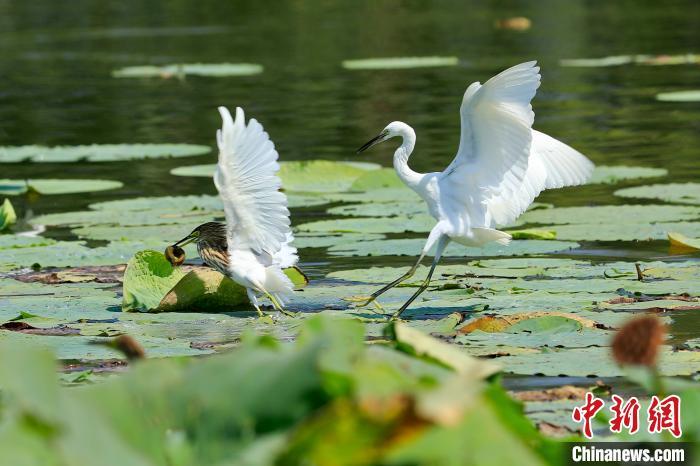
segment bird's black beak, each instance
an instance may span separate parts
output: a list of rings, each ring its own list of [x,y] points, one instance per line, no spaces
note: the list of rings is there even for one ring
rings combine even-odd
[[[382,132],[377,136],[369,141],[357,150],[357,154],[362,152],[383,141],[386,136],[386,132]]]
[[[198,235],[194,233],[191,233],[191,234],[184,238],[179,241],[172,246],[175,246],[182,247],[188,244],[189,244],[197,239]]]

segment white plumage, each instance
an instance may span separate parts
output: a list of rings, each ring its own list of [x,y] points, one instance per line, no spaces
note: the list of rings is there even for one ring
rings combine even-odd
[[[291,244],[294,238],[291,232],[287,199],[284,193],[280,191],[281,181],[277,175],[279,168],[277,151],[260,123],[251,118],[246,126],[243,109],[237,107],[235,122],[226,107],[218,107],[223,121],[222,129],[217,132],[219,155],[214,181],[223,202],[226,219],[230,277],[246,288],[252,303],[258,308],[257,293],[262,293],[268,296],[279,309],[293,292],[293,285],[282,269],[295,265],[298,260],[296,249]]]
[[[407,162],[415,144],[415,133],[409,125],[401,122],[392,122],[375,138],[359,150],[363,150],[397,135],[403,142],[394,155],[394,166],[400,179],[424,199],[437,224],[431,231],[417,263],[408,273],[372,295],[369,302],[385,291],[411,276],[427,252],[437,244],[433,265],[424,284],[395,315],[399,314],[427,287],[434,269],[449,241],[453,240],[469,246],[481,246],[494,241],[507,245],[511,236],[495,228],[512,222],[524,212],[542,190],[582,184],[589,178],[594,166],[586,157],[567,145],[545,134],[532,129],[534,114],[530,103],[540,84],[539,68],[534,61],[514,66],[491,78],[483,86],[478,82],[471,84],[465,92],[460,109],[461,123],[461,138],[456,157],[443,172],[420,174],[410,169]]]

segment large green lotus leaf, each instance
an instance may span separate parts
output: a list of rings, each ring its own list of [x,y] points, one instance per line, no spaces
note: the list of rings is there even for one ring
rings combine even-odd
[[[164,210],[169,211],[221,211],[223,207],[219,196],[203,195],[187,195],[185,196],[143,197],[109,201],[90,204],[90,208],[96,210],[103,210],[111,212],[134,211]]]
[[[544,348],[538,353],[533,353],[522,355],[505,356],[497,359],[505,371],[523,375],[541,374],[547,376],[581,376],[616,377],[621,376],[625,373],[612,359],[610,348],[592,346],[584,348],[570,348],[566,349]],[[696,372],[700,361],[700,352],[694,351],[673,351],[670,347],[664,346],[661,352],[658,367],[661,374],[669,376],[691,375]]]
[[[15,234],[14,235],[8,234],[0,235],[0,249],[8,249],[28,247],[36,247],[49,245],[55,243],[55,240],[38,236],[22,236]]]
[[[92,265],[105,265],[124,264],[137,251],[151,247],[164,247],[162,242],[120,241],[114,241],[105,246],[93,248],[87,247],[84,242],[67,242],[61,241],[46,246],[36,247],[27,247],[2,250],[0,257],[0,271],[6,271],[38,264],[42,267],[62,267]]]
[[[339,244],[344,244],[349,242],[373,240],[383,239],[385,236],[381,234],[369,233],[352,233],[330,234],[321,234],[315,235],[301,233],[303,234],[296,234],[294,240],[293,245],[298,248],[325,248]]]
[[[184,166],[175,168],[170,171],[171,174],[177,176],[200,177],[212,178],[215,172],[217,164],[202,164],[200,165],[196,165]]]
[[[346,60],[342,62],[342,66],[346,69],[351,70],[381,70],[404,69],[432,67],[456,66],[459,62],[458,57],[449,56],[445,57],[437,56],[427,56],[423,57],[392,57]]]
[[[12,163],[30,160],[34,162],[75,162],[83,160],[90,162],[102,162],[132,160],[151,158],[184,157],[210,153],[211,148],[207,146],[186,144],[96,144],[94,145],[45,147],[41,146],[32,146],[0,147],[0,163]]]
[[[119,308],[119,300],[112,285],[89,283],[79,283],[56,285],[48,285],[36,282],[26,283],[11,279],[0,279],[0,322],[4,322],[17,317],[22,314],[39,316],[43,318],[60,319],[54,323],[66,323],[81,319],[113,319]]]
[[[700,101],[700,90],[689,90],[685,91],[680,91],[660,93],[656,95],[656,99],[660,101],[669,102],[696,102]]]
[[[560,65],[567,67],[602,67],[617,66],[629,64],[652,66],[683,65],[692,64],[696,64],[700,62],[700,55],[689,53],[690,54],[672,55],[663,54],[661,55],[648,55],[644,54],[611,56],[598,58],[560,59]]]
[[[353,203],[365,203],[369,204],[376,203],[384,204],[395,203],[413,202],[422,204],[424,201],[413,191],[404,186],[400,187],[388,188],[381,188],[364,191],[354,191],[338,193],[325,193],[323,197],[332,202]],[[385,210],[385,215],[388,213]]]
[[[350,188],[353,191],[371,191],[379,189],[396,188],[406,189],[406,186],[401,181],[393,168],[382,168],[365,173],[357,178],[352,184]]]
[[[0,231],[4,230],[16,222],[16,213],[9,199],[4,199],[3,203],[0,206]]]
[[[392,217],[397,216],[402,218],[416,216],[427,216],[428,211],[426,204],[419,200],[408,201],[384,202],[371,203],[367,202],[356,204],[351,204],[338,206],[328,209],[327,212],[332,215],[337,215],[359,217]],[[405,194],[409,194],[407,190]]]
[[[112,76],[116,78],[148,78],[157,77],[162,78],[183,77],[187,75],[210,77],[223,77],[246,76],[260,74],[263,70],[263,66],[258,64],[242,63],[196,63],[186,64],[175,64],[159,66],[146,65],[142,66],[131,66],[122,68],[112,71]]]
[[[90,360],[113,359],[125,359],[122,354],[100,343],[109,339],[89,336],[68,336],[62,337],[37,335],[5,331],[0,330],[0,342],[6,342],[10,344],[23,345],[29,344],[36,347],[50,349],[60,360]],[[146,338],[142,337],[137,340],[144,348],[148,356],[155,357],[187,356],[213,352],[209,349],[202,350],[190,347],[190,341],[164,338]]]
[[[304,161],[281,163],[279,173],[283,188],[288,191],[309,192],[337,192],[347,190],[358,177],[370,170],[379,169],[380,165],[370,164],[360,164],[345,162],[334,162],[321,160]]]
[[[557,238],[563,240],[586,241],[641,241],[666,239],[669,233],[674,232],[692,236],[700,236],[700,222],[662,222],[660,223],[622,223],[553,225],[546,228],[556,232]]]
[[[572,414],[574,407],[582,405],[581,399],[571,400],[566,399],[562,400],[557,400],[534,402],[524,402],[525,415],[536,424],[544,422],[552,425],[565,427],[571,432],[578,432],[581,428],[581,424],[573,421]],[[609,428],[606,423],[604,432],[609,433]],[[599,438],[599,434],[596,430],[594,434],[596,438]],[[641,403],[646,406],[644,402]]]
[[[551,209],[528,211],[519,219],[524,223],[533,223],[546,225],[557,224],[573,224],[594,225],[599,229],[601,224],[609,224],[624,223],[641,225],[656,222],[676,222],[700,219],[700,207],[692,206],[646,205],[621,205],[619,206],[567,207],[559,207]]]
[[[573,242],[546,240],[515,240],[506,246],[495,243],[488,244],[481,248],[468,247],[452,242],[443,254],[444,257],[472,257],[495,256],[513,256],[550,253],[578,248],[578,244]],[[381,240],[361,241],[333,246],[328,249],[329,254],[339,256],[418,256],[425,243],[425,239],[391,239],[387,240]],[[432,254],[432,250],[428,255]]]
[[[12,195],[22,194],[28,191],[34,191],[44,195],[66,194],[92,192],[116,189],[123,187],[121,182],[116,181],[93,179],[32,179],[24,180],[0,179],[0,194],[5,193]]]
[[[334,220],[324,220],[301,224],[297,228],[298,230],[308,232],[339,233],[387,233],[426,232],[430,231],[434,226],[436,222],[431,216],[426,214],[409,217],[407,216],[400,216],[388,218],[346,218]]]
[[[631,198],[658,199],[669,202],[688,204],[700,205],[700,183],[690,183],[680,183],[658,184],[627,188],[615,191],[616,196]]]
[[[339,192],[344,191],[351,187],[354,181],[369,171],[379,170],[380,166],[376,164],[351,162],[337,162],[321,160],[285,162],[280,163],[279,175],[282,181],[282,186],[286,191],[309,192]],[[216,168],[216,164],[207,164],[174,168],[170,173],[179,176],[191,176],[212,177]]]
[[[127,211],[120,211],[98,210],[68,212],[38,216],[31,220],[31,224],[35,225],[58,226],[82,226],[86,228],[97,226],[112,225],[108,228],[113,228],[117,225],[125,227],[132,226],[175,225],[189,225],[182,230],[191,229],[200,224],[214,219],[223,217],[223,211],[181,210],[155,210]],[[109,237],[118,239],[119,235],[114,234]]]
[[[204,223],[203,218],[189,224],[144,225],[128,226],[121,226],[117,227],[105,225],[89,226],[72,229],[71,231],[80,238],[96,240],[117,241],[143,241],[152,244],[155,249],[163,249],[168,245],[173,243],[183,238],[191,232],[193,228],[201,223]]]
[[[639,167],[631,166],[596,166],[590,179],[586,184],[614,184],[624,180],[643,178],[650,178],[666,176],[668,171],[662,168]]]
[[[129,261],[124,273],[122,311],[146,311],[157,308],[164,295],[185,276],[184,272],[170,263],[161,252],[147,250],[137,252]]]

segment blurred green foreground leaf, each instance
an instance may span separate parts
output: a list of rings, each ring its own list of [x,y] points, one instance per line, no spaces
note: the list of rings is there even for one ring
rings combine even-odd
[[[322,464],[327,465],[396,464],[561,464],[560,444],[542,437],[496,383],[482,379],[493,372],[491,365],[460,353],[458,361],[452,361],[449,345],[393,323],[386,343],[365,346],[363,324],[353,320],[318,317],[306,320],[295,344],[282,344],[269,337],[248,337],[236,351],[205,358],[148,360],[135,364],[128,374],[97,385],[60,388],[52,355],[28,346],[0,345],[0,447],[6,465],[214,465]]]

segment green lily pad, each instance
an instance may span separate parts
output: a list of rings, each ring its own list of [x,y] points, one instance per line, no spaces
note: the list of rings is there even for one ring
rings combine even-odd
[[[5,199],[0,206],[0,231],[4,230],[16,222],[17,217],[14,209],[9,199]]]
[[[346,69],[351,70],[379,70],[402,69],[455,66],[459,64],[459,59],[455,57],[425,56],[427,57],[394,57],[346,60],[342,62],[342,66]]]
[[[7,234],[5,235],[0,235],[0,250],[5,249],[46,246],[53,244],[56,242],[55,240],[38,236],[24,236]]]
[[[309,192],[340,192],[349,189],[355,180],[369,171],[373,171],[380,168],[378,164],[350,162],[336,162],[321,160],[311,160],[309,161],[281,162],[279,174],[282,181],[282,186],[286,191]],[[179,176],[193,176],[212,177],[217,166],[215,164],[207,164],[174,168],[170,173]]]
[[[137,252],[129,261],[124,273],[122,311],[147,311],[157,308],[162,298],[186,275],[181,269],[172,266],[161,252],[149,250]]]
[[[93,145],[45,147],[43,146],[10,146],[0,147],[0,163],[12,163],[28,161],[37,162],[75,162],[80,161],[99,162],[122,161],[155,158],[184,157],[207,154],[212,150],[209,146],[185,144],[95,144]]]
[[[600,58],[590,58],[568,59],[564,59],[560,60],[560,65],[566,67],[601,67],[618,66],[633,63],[635,59],[633,55],[621,55],[617,56],[612,56]]]
[[[596,166],[587,184],[614,184],[624,180],[643,178],[650,178],[666,176],[668,173],[667,169],[660,168],[625,166],[607,166],[602,165]]]
[[[668,233],[675,232],[690,236],[700,236],[700,222],[684,222],[636,223],[628,223],[600,224],[588,224],[554,225],[547,228],[556,232],[557,238],[562,240],[583,241],[637,241],[660,240],[667,238]]]
[[[691,54],[669,55],[648,55],[644,54],[611,56],[599,58],[566,59],[560,60],[560,65],[566,67],[604,67],[617,66],[631,64],[653,66],[678,65],[695,64],[700,63],[700,55],[689,53]]]
[[[680,183],[658,184],[627,188],[615,191],[615,196],[630,198],[659,199],[664,201],[685,204],[700,205],[700,183],[691,183]]]
[[[443,254],[444,257],[472,257],[495,256],[511,256],[552,253],[577,248],[579,243],[551,240],[516,240],[506,246],[495,243],[491,243],[481,248],[468,247],[452,242]],[[425,243],[425,239],[391,239],[387,240],[375,240],[352,242],[331,246],[328,250],[329,254],[339,256],[418,256]],[[428,255],[432,254],[432,250]]]
[[[29,191],[33,191],[45,195],[68,194],[103,191],[122,188],[123,184],[117,181],[103,180],[79,179],[36,179],[22,180],[0,179],[0,193],[4,193],[10,195],[18,195]]]
[[[84,242],[70,242],[60,241],[44,246],[27,247],[8,249],[3,249],[0,258],[0,271],[7,271],[31,266],[38,263],[40,267],[62,267],[92,265],[104,265],[125,264],[134,253],[149,246],[146,242],[134,241],[116,241],[104,246],[93,248],[87,247]]]
[[[656,99],[660,101],[669,102],[696,102],[700,101],[700,90],[689,90],[685,91],[681,91],[660,93],[656,95]]]
[[[141,66],[131,66],[114,70],[111,75],[116,78],[146,78],[157,77],[161,78],[182,77],[189,75],[211,77],[225,77],[257,75],[263,72],[263,66],[258,64],[242,63],[219,63],[213,64],[196,63],[192,64],[176,64],[160,66],[153,66],[149,65]]]
[[[387,218],[347,218],[332,220],[323,220],[301,224],[296,228],[301,231],[317,233],[321,232],[326,233],[393,233],[416,232],[429,232],[434,226],[436,222],[431,216],[424,214],[425,215],[407,216],[399,216]]]
[[[352,184],[350,188],[353,191],[369,191],[377,189],[398,188],[405,188],[405,185],[401,181],[393,168],[380,168],[366,173],[357,178]]]
[[[560,207],[551,209],[528,211],[519,218],[522,223],[532,223],[545,225],[562,224],[596,225],[596,229],[602,224],[612,225],[625,223],[630,224],[648,224],[654,222],[677,222],[700,219],[700,207],[690,206],[646,205],[617,205],[615,206],[571,207]]]

